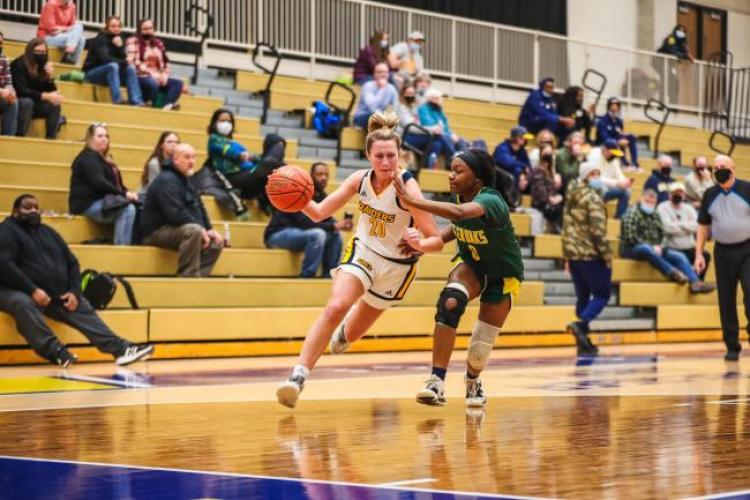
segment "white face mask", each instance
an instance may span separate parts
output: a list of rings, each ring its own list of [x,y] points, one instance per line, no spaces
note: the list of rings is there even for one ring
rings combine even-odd
[[[418,43],[411,43],[410,42],[409,47],[412,52],[419,52],[421,48],[420,44]]]
[[[216,129],[218,133],[222,135],[227,136],[231,134],[233,129],[232,121],[221,121],[216,123]]]
[[[684,31],[678,30],[676,31],[675,32],[675,36],[680,39],[681,39],[685,38],[685,34]]]
[[[381,40],[380,43],[381,48],[388,48],[389,46],[389,41],[385,40]]]

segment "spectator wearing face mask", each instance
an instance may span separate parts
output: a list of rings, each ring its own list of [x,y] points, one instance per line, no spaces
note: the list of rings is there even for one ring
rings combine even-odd
[[[441,91],[435,88],[430,88],[425,93],[425,102],[419,106],[418,111],[420,124],[431,132],[435,138],[442,141],[442,153],[447,162],[451,160],[456,151],[460,151],[468,148],[468,143],[452,131],[449,125],[448,119],[443,110],[443,95]]]
[[[417,104],[420,105],[424,103],[424,97],[426,92],[431,86],[431,78],[428,74],[424,73],[418,73],[414,80],[414,85],[416,92],[417,100]]]
[[[0,31],[0,135],[13,136],[17,135],[18,131],[19,120],[22,115],[27,116],[31,116],[33,104],[30,100],[23,101],[24,109],[21,109],[18,97],[12,83],[12,78],[9,61],[7,57],[3,55],[3,49],[4,35]]]
[[[676,180],[671,176],[673,161],[671,157],[666,155],[660,155],[657,161],[657,167],[645,182],[644,189],[649,189],[657,192],[657,203],[663,203],[669,199],[669,188]]]
[[[555,148],[555,135],[550,130],[542,129],[537,134],[535,140],[535,146],[529,153],[529,158],[532,168],[538,165],[540,161],[540,153],[541,149],[549,145]]]
[[[416,92],[414,85],[410,83],[406,83],[402,88],[400,92],[400,104],[398,113],[400,122],[398,131],[399,135],[403,133],[409,124],[419,124],[418,108]],[[420,150],[424,150],[430,142],[431,136],[412,126],[404,138],[404,143],[414,147]],[[431,146],[424,161],[425,168],[435,168],[438,156],[441,154],[445,146],[441,137],[433,136]]]
[[[569,117],[561,116],[557,110],[557,106],[553,97],[554,89],[554,78],[546,77],[540,81],[538,89],[532,91],[527,98],[519,114],[519,124],[523,126],[531,133],[536,134],[541,130],[546,128],[554,133],[558,131],[558,127],[572,128],[575,124],[575,119]]]
[[[648,189],[643,191],[639,204],[629,209],[623,218],[622,223],[620,243],[620,255],[625,258],[648,262],[666,277],[675,282],[681,284],[690,283],[690,289],[692,293],[709,293],[713,288],[703,283],[683,253],[664,246],[665,240],[665,234],[660,217],[656,210],[657,194],[652,190]]]
[[[627,149],[630,156],[630,163],[623,156],[624,166],[632,166],[636,169],[640,168],[638,162],[638,154],[636,137],[632,134],[626,134],[624,131],[624,123],[620,113],[621,111],[621,103],[619,99],[615,97],[610,97],[607,102],[607,114],[598,118],[597,125],[597,144],[601,144],[609,140],[615,140],[620,148],[623,152]]]
[[[712,187],[714,183],[708,163],[705,157],[701,156],[693,159],[693,171],[688,174],[685,179],[687,201],[692,204],[694,208],[698,209],[704,194],[708,188]]]
[[[665,38],[657,52],[672,55],[681,59],[688,60],[691,62],[696,61],[690,51],[686,32],[684,26],[678,24],[669,35]]]
[[[527,141],[534,137],[522,126],[517,126],[511,129],[510,137],[498,145],[494,150],[493,157],[495,164],[505,171],[512,175],[517,187],[522,191],[520,184],[522,179],[524,184],[527,182],[531,171],[531,165],[525,148]]]
[[[558,150],[555,159],[555,166],[562,179],[562,192],[565,192],[569,183],[578,177],[581,162],[584,158],[584,138],[582,132],[573,132],[566,140],[563,147]]]
[[[385,62],[389,70],[388,62],[389,48],[389,32],[382,30],[377,30],[370,39],[369,44],[360,50],[358,57],[354,64],[353,77],[355,83],[361,86],[375,78],[375,69],[378,64]]]
[[[533,167],[530,182],[530,187],[532,203],[532,207],[540,211],[543,215],[547,222],[548,232],[559,235],[562,226],[563,210],[563,197],[561,193],[562,179],[555,171],[553,149],[551,145],[545,145],[541,151],[540,160],[537,166]]]
[[[619,159],[623,154],[613,139],[609,139],[600,147],[592,149],[587,158],[585,164],[590,164],[596,166],[601,173],[601,179],[604,186],[604,192],[603,196],[605,201],[618,200],[615,216],[616,219],[620,219],[628,208],[630,197],[630,189],[634,181],[634,178],[628,178],[623,174]]]
[[[396,87],[389,82],[389,76],[388,65],[385,63],[378,63],[375,68],[374,79],[367,82],[363,85],[361,90],[358,108],[354,115],[353,123],[362,128],[366,129],[369,118],[372,114],[388,110],[397,111],[399,106],[399,96]]]
[[[670,195],[668,200],[658,204],[657,211],[660,217],[665,234],[665,247],[682,252],[691,264],[695,260],[696,235],[698,227],[698,215],[696,209],[686,201],[686,190],[684,184],[680,182],[675,182],[670,185],[669,190]],[[707,267],[710,262],[710,254],[704,250],[703,254]],[[701,280],[705,279],[706,268],[698,275]]]
[[[412,31],[409,35],[406,41],[398,43],[390,48],[391,65],[397,72],[403,82],[409,81],[414,77],[424,71],[424,65],[422,51],[426,39],[423,33],[419,31]]]
[[[76,5],[72,0],[48,0],[41,10],[37,33],[37,37],[43,38],[49,46],[64,48],[64,55],[60,63],[77,65],[85,46],[85,41],[82,24],[77,20]]]

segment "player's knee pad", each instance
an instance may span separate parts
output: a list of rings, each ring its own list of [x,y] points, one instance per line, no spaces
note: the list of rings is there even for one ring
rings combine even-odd
[[[441,292],[437,304],[437,312],[435,316],[435,321],[453,328],[457,328],[461,317],[465,311],[468,300],[468,291],[461,283],[449,283]],[[447,301],[451,300],[455,301],[455,305]]]
[[[476,373],[480,373],[485,367],[488,361],[494,345],[495,339],[500,331],[500,328],[481,321],[477,320],[472,332],[468,351],[467,362],[470,368]]]

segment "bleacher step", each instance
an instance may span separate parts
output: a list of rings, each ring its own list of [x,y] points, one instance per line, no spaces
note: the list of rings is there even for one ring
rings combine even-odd
[[[575,305],[577,302],[577,298],[573,295],[571,296],[567,295],[553,296],[545,295],[544,301],[545,305]],[[618,299],[616,295],[612,295],[608,303],[608,306],[616,306],[618,303]]]
[[[615,331],[648,331],[656,329],[656,323],[654,319],[642,318],[635,318],[624,320],[620,319],[616,320],[597,320],[591,323],[590,327],[592,332]],[[593,338],[594,342],[596,342],[596,338]]]

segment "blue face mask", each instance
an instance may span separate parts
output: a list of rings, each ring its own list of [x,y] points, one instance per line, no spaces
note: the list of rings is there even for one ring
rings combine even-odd
[[[412,52],[420,52],[421,47],[419,43],[409,43],[409,47]]]
[[[640,203],[640,208],[643,213],[649,215],[653,213],[654,213],[654,207],[643,203]]]
[[[600,178],[596,178],[594,179],[589,179],[588,182],[589,187],[590,187],[595,190],[599,191],[603,190],[604,186],[603,182]]]
[[[552,95],[543,90],[542,89],[542,93],[545,97],[549,98],[553,96]]]

